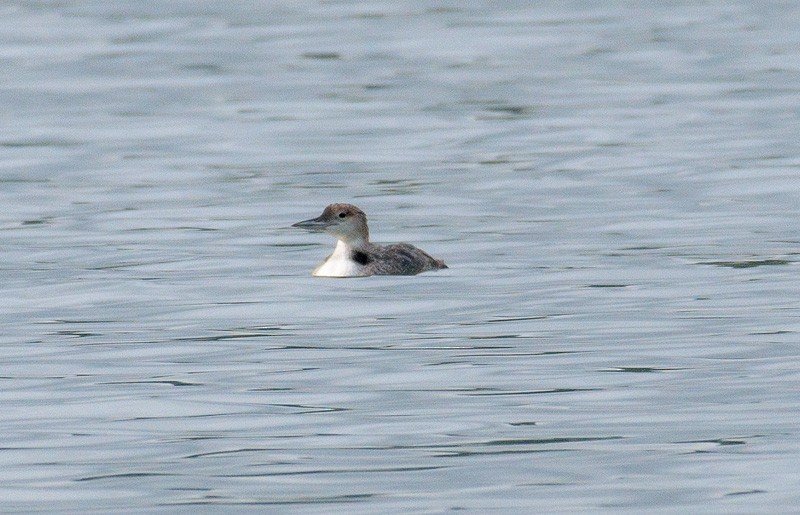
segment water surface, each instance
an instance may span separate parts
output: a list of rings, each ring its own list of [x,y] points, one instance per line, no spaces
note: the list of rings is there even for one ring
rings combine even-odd
[[[4,107],[0,140],[0,295],[0,399],[0,492],[6,511],[73,512],[269,511],[315,513],[548,512],[788,512],[797,510],[800,290],[798,286],[800,131],[800,12],[794,4],[643,2],[633,6],[576,1],[567,3],[311,2],[253,4],[249,2],[148,2],[13,2],[0,9],[0,101]],[[334,201],[354,202],[367,212],[375,241],[411,241],[450,264],[449,270],[412,277],[327,280],[309,277],[334,242],[288,228]]]

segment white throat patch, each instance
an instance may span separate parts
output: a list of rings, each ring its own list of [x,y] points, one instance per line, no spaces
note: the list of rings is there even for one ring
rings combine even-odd
[[[368,275],[365,271],[364,265],[358,263],[352,259],[353,250],[351,246],[339,240],[332,254],[321,264],[314,270],[313,276],[320,277],[356,277]]]

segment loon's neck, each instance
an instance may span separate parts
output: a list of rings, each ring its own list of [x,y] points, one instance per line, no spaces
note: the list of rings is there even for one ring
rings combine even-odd
[[[371,275],[364,269],[369,261],[368,253],[370,246],[369,241],[360,238],[359,239],[346,241],[338,240],[335,248],[332,254],[320,265],[314,270],[313,275],[320,277],[353,277]]]
[[[357,238],[351,238],[346,241],[341,239],[337,240],[336,250],[335,251],[340,249],[343,251],[358,251],[356,250],[366,251],[370,249],[370,244],[368,240],[364,238],[361,237]]]

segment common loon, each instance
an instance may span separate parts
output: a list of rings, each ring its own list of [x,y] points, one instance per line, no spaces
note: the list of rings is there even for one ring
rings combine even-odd
[[[325,232],[337,238],[338,242],[332,254],[313,271],[313,276],[324,277],[359,277],[375,275],[414,275],[422,272],[448,268],[443,261],[432,257],[423,251],[407,243],[401,243],[382,246],[375,245],[369,242],[369,234],[366,215],[362,210],[351,204],[336,203],[327,206],[319,217],[299,222],[292,225],[313,232]]]

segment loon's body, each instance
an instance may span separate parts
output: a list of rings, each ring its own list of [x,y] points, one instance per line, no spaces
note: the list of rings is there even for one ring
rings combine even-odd
[[[370,243],[366,215],[358,207],[348,204],[331,204],[325,208],[321,216],[314,219],[298,222],[292,226],[315,232],[325,232],[334,236],[338,239],[334,252],[314,270],[313,275],[320,277],[359,277],[375,275],[415,275],[422,272],[447,268],[443,261],[432,257],[423,251],[407,243],[401,243],[381,246]]]

